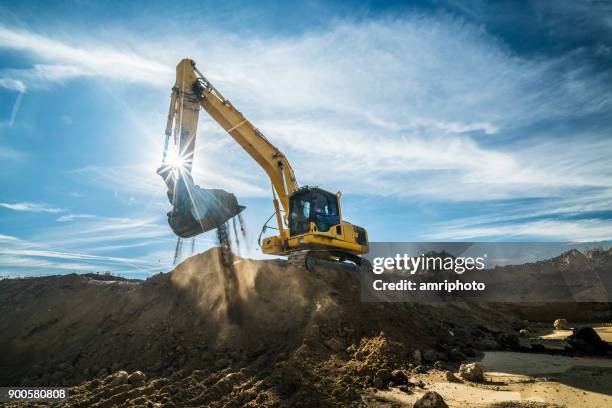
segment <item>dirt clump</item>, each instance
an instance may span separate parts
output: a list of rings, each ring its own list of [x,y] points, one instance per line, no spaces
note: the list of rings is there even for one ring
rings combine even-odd
[[[476,363],[467,363],[460,366],[459,373],[460,377],[468,381],[475,382],[480,382],[484,381],[484,373],[482,368],[480,364]]]
[[[448,408],[448,406],[441,395],[434,391],[427,391],[423,396],[414,403],[413,408]]]

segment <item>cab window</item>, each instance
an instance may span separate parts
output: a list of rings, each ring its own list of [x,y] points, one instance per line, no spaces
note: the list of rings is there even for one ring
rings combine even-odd
[[[340,220],[339,219],[337,196],[323,191],[317,191],[312,193],[312,217],[319,231],[326,232],[333,226],[339,224]]]
[[[290,208],[289,227],[291,235],[300,235],[308,232],[311,215],[311,196],[309,192],[306,192],[293,196],[290,201]]]

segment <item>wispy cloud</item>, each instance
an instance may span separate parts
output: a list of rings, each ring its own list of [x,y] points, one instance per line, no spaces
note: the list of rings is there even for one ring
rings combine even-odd
[[[0,202],[0,207],[2,207],[16,211],[28,212],[49,213],[58,213],[63,212],[66,210],[50,206],[44,203],[20,202],[14,203],[10,203]]]
[[[612,221],[598,219],[596,220],[546,220],[526,222],[515,224],[484,226],[453,228],[445,229],[428,235],[427,238],[435,240],[445,240],[520,239],[531,239],[535,238],[553,241],[562,241],[585,242],[601,241],[610,239],[612,230]]]
[[[28,276],[40,271],[45,271],[46,274],[57,271],[83,272],[94,271],[99,271],[101,268],[94,265],[82,263],[75,263],[57,262],[44,259],[16,256],[11,256],[3,255],[0,259],[0,269],[3,273],[10,272],[14,273],[18,269],[22,270],[25,269]]]
[[[25,30],[19,30],[0,25],[0,48],[15,50],[31,55],[42,61],[29,68],[5,70],[3,74],[8,82],[12,84],[20,83],[32,86],[46,86],[51,83],[81,77],[97,77],[114,79],[122,81],[166,84],[171,80],[173,72],[172,67],[129,51],[94,43],[75,45]]]
[[[31,275],[47,274],[54,271],[109,271],[125,273],[129,272],[138,273],[141,277],[153,272],[167,270],[171,267],[172,257],[171,250],[163,255],[157,251],[150,252],[145,250],[143,255],[131,256],[100,255],[100,253],[116,252],[128,248],[142,248],[144,244],[172,248],[175,241],[166,225],[161,224],[159,217],[137,219],[97,217],[74,218],[71,223],[60,223],[54,228],[47,228],[45,232],[26,240],[7,235],[0,235],[0,271],[14,275],[24,271]],[[94,250],[99,254],[91,254]]]
[[[14,90],[22,93],[26,92],[26,87],[24,83],[22,81],[9,78],[0,78],[0,87],[10,90]]]
[[[45,258],[69,260],[89,261],[93,261],[113,263],[133,264],[137,264],[141,263],[148,264],[146,261],[117,257],[92,255],[79,253],[72,253],[44,250],[22,249],[0,249],[0,255],[21,256]]]
[[[19,241],[19,239],[13,236],[0,234],[0,242],[14,242],[12,243]]]
[[[57,222],[69,222],[82,219],[92,219],[96,217],[95,215],[89,214],[67,214],[61,216],[56,219]]]

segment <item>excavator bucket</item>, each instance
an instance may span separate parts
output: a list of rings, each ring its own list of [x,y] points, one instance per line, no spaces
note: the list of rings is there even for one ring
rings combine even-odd
[[[205,189],[194,184],[190,174],[172,175],[172,168],[163,168],[158,170],[158,174],[163,178],[168,187],[168,198],[173,207],[172,211],[168,212],[168,223],[176,235],[183,238],[189,238],[208,231],[218,228],[227,221],[240,213],[245,207],[238,204],[235,195],[220,189]]]

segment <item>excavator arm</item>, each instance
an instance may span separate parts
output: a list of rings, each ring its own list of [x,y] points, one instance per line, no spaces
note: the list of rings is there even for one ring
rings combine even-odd
[[[165,133],[168,140],[173,134],[178,153],[178,160],[181,164],[182,176],[189,183],[192,171],[199,112],[200,108],[204,109],[211,117],[225,129],[228,133],[264,170],[271,181],[274,193],[274,204],[281,237],[286,238],[285,223],[280,214],[280,205],[287,215],[289,211],[289,195],[299,187],[292,168],[284,154],[277,148],[230,103],[206,78],[202,73],[197,70],[193,61],[189,59],[183,59],[176,67],[176,83],[172,90],[170,106]],[[167,182],[169,190],[176,190],[176,186],[168,184],[171,178]],[[184,196],[189,195],[191,189],[187,188]],[[174,213],[185,212],[184,208]],[[180,199],[180,192],[174,195]],[[176,199],[172,202],[176,207]],[[168,151],[166,146],[164,152]]]
[[[213,87],[198,70],[200,83],[203,87],[203,99],[201,103],[202,108],[230,134],[233,138],[264,170],[270,179],[275,192],[285,212],[289,212],[289,195],[299,187],[292,168],[284,154],[277,148],[231,104],[231,102],[223,97],[218,90]]]

